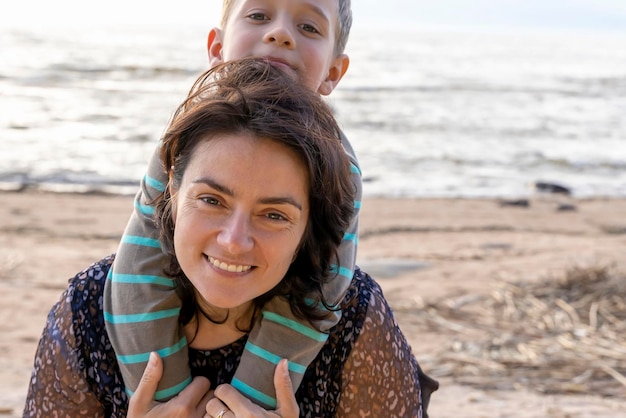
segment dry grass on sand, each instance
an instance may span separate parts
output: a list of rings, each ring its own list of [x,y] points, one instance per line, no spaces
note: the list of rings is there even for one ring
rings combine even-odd
[[[435,376],[452,378],[455,382],[484,389],[511,390],[522,388],[547,394],[586,394],[619,399],[626,396],[626,276],[607,267],[589,268],[572,268],[562,277],[535,282],[502,283],[491,294],[448,297],[417,310],[410,306],[396,307],[398,313],[416,312],[417,320],[433,331],[453,331],[456,336],[451,343],[433,356],[432,364],[425,366]]]

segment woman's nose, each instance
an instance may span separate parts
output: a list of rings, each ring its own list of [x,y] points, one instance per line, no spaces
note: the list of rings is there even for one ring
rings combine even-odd
[[[236,214],[232,214],[226,221],[219,232],[217,240],[219,245],[225,248],[230,254],[237,254],[244,253],[251,250],[253,246],[253,239],[251,233],[251,226],[249,220],[246,216]]]
[[[268,43],[275,43],[279,46],[284,47],[291,49],[295,48],[295,37],[294,37],[290,27],[283,21],[277,20],[269,27],[264,40]]]

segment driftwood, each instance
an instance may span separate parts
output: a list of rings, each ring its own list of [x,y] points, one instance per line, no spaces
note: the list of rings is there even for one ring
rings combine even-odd
[[[400,315],[411,315],[413,320],[423,325],[454,335],[449,346],[442,348],[429,362],[428,369],[434,376],[448,376],[459,382],[486,388],[512,389],[526,387],[544,393],[580,393],[610,397],[626,397],[626,276],[611,271],[607,266],[588,269],[571,269],[564,277],[532,283],[504,283],[490,295],[450,298],[420,307],[400,306],[397,310]]]

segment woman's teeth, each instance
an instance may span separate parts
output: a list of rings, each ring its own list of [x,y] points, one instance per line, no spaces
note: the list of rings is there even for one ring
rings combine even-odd
[[[219,269],[230,272],[236,272],[238,273],[250,270],[252,266],[246,265],[233,265],[222,262],[219,260],[212,257],[209,257],[209,261],[216,267]]]

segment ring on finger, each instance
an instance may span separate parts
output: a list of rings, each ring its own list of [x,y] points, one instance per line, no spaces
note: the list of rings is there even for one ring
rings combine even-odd
[[[218,412],[218,414],[214,417],[217,418],[223,418],[223,417],[228,411],[228,409],[223,409]]]

